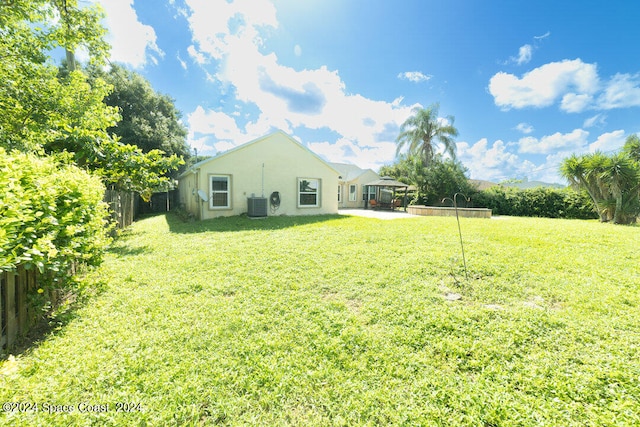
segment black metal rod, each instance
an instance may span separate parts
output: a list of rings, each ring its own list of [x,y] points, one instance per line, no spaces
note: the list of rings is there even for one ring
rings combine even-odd
[[[459,233],[464,268],[465,270],[465,276],[468,281],[468,273],[465,254],[464,250],[464,246],[462,236],[461,229],[458,212],[457,200],[457,196],[460,195],[464,196],[467,202],[471,201],[467,196],[461,193],[455,193],[453,199],[447,198],[442,199],[443,203],[446,199],[452,200],[454,207]]]

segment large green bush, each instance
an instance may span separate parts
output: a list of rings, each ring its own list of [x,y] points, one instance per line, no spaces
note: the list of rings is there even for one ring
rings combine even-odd
[[[491,209],[493,214],[500,215],[540,217],[580,219],[590,219],[597,218],[593,205],[587,194],[570,189],[557,189],[540,187],[522,190],[513,187],[495,186],[475,194],[472,198],[473,207],[485,207]]]
[[[52,286],[63,287],[71,276],[70,266],[76,263],[95,265],[99,263],[104,249],[109,243],[107,221],[107,205],[103,202],[104,187],[100,179],[75,166],[62,163],[52,158],[16,152],[8,153],[0,147],[0,271],[14,271],[20,264],[29,269],[38,269],[43,280]]]

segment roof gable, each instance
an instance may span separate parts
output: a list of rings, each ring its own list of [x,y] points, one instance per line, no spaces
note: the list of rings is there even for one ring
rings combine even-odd
[[[283,136],[291,143],[305,151],[319,161],[336,174],[340,174],[340,171],[331,164],[323,159],[318,155],[302,144],[285,132],[281,130],[277,130],[268,134],[237,146],[231,149],[218,154],[215,156],[201,161],[193,165],[180,175],[179,178],[183,177],[195,170],[199,169],[211,162],[213,162],[232,154],[239,152],[257,144],[259,144],[277,135]]]
[[[362,169],[356,165],[344,163],[329,163],[332,167],[340,172],[343,181],[348,182],[355,180],[368,172],[379,175],[370,169]]]

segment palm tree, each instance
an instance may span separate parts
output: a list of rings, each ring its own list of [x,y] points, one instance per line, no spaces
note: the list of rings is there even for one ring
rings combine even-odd
[[[586,190],[591,198],[602,222],[613,220],[615,224],[628,224],[634,222],[640,209],[639,202],[640,172],[636,164],[625,152],[610,156],[598,152],[579,156],[573,155],[562,162],[561,173],[572,184]]]
[[[425,109],[417,107],[413,110],[414,115],[408,118],[400,127],[400,133],[395,141],[398,143],[396,154],[398,155],[404,146],[408,145],[409,153],[417,155],[424,161],[425,166],[429,166],[435,155],[435,144],[439,142],[443,145],[446,152],[455,160],[455,143],[453,138],[458,135],[457,129],[453,126],[454,116],[449,116],[444,120],[438,118],[439,104],[435,103]]]
[[[625,153],[619,153],[609,158],[600,172],[600,178],[608,184],[609,190],[615,200],[615,210],[613,220],[615,224],[627,224],[634,222],[638,213],[637,208],[639,174],[632,161]]]

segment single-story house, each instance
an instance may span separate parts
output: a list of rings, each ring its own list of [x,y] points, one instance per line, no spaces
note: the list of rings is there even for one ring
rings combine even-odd
[[[375,188],[367,188],[365,184],[380,179],[379,175],[371,169],[364,170],[355,165],[342,163],[329,163],[332,167],[340,172],[340,177],[338,187],[338,204],[340,208],[363,208],[365,200],[375,197]]]
[[[246,213],[252,217],[261,217],[271,215],[303,215],[337,213],[339,204],[336,195],[340,173],[327,162],[284,132],[277,131],[195,164],[178,177],[180,204],[197,218],[206,219],[224,216],[232,216]]]

